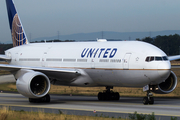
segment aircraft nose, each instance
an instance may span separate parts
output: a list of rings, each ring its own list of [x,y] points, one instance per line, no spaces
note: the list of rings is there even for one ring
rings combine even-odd
[[[158,66],[158,70],[167,70],[171,69],[171,65],[169,61],[165,62],[161,62]]]
[[[170,68],[171,70],[171,65],[169,61],[165,62],[163,62],[158,65],[158,74],[159,74],[161,78],[165,78],[165,79],[169,77],[171,71]]]

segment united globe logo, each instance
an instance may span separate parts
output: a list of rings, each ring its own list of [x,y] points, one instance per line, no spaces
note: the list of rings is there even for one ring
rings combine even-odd
[[[14,16],[14,17],[12,25],[12,35],[13,45],[14,47],[17,46],[21,45],[26,44],[27,40],[24,33],[23,28],[21,24],[20,20],[17,14]]]

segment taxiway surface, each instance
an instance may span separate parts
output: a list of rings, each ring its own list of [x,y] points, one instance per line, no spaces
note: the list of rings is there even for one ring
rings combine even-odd
[[[0,93],[0,105],[3,106],[11,106],[13,109],[18,110],[18,109],[23,110],[21,109],[28,111],[37,111],[40,109],[44,109],[45,112],[51,112],[58,113],[58,109],[67,114],[85,115],[89,115],[102,114],[108,116],[119,117],[123,117],[127,118],[129,113],[133,114],[136,110],[140,115],[141,113],[146,114],[152,114],[153,111],[157,117],[161,119],[168,119],[172,116],[177,118],[180,119],[180,99],[176,98],[155,98],[155,104],[153,105],[143,105],[142,102],[142,98],[136,97],[123,97],[118,101],[98,101],[97,97],[89,96],[79,96],[57,95],[51,95],[51,102],[49,103],[30,103],[28,102],[28,98],[26,98],[19,94],[15,93]],[[93,112],[96,111],[95,113]]]
[[[10,106],[13,110],[38,111],[39,109],[43,109],[43,111],[48,112],[58,113],[60,109],[63,113],[67,114],[84,115],[96,116],[94,115],[102,115],[112,117],[121,117],[128,118],[129,113],[132,114],[136,111],[140,114],[142,113],[145,114],[152,114],[153,111],[158,119],[165,120],[165,119],[169,120],[171,116],[176,117],[180,120],[180,98],[154,98],[155,102],[154,105],[143,105],[142,102],[142,97],[121,97],[119,101],[98,101],[97,97],[89,96],[80,96],[58,95],[51,95],[51,102],[47,104],[43,103],[29,103],[27,98],[19,94],[15,93],[0,93],[0,106]],[[15,82],[14,76],[10,75],[0,76],[0,83],[11,82]]]

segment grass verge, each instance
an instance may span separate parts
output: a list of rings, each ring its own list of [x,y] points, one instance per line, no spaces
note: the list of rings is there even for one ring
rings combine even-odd
[[[95,113],[95,116],[88,116],[72,115],[68,115],[61,112],[61,110],[59,110],[59,114],[51,113],[46,113],[42,110],[37,111],[39,112],[35,112],[33,111],[29,112],[22,110],[18,111],[14,110],[11,110],[10,107],[5,107],[0,108],[0,120],[23,120],[27,119],[28,120],[156,120],[156,118],[154,112],[151,114],[140,114],[135,111],[133,114],[129,114],[129,117],[125,118],[125,119],[123,118],[114,116],[114,117],[105,116],[102,114],[99,115]],[[177,117],[173,117],[171,116],[170,120],[177,120]]]
[[[107,117],[109,116],[94,116],[96,117],[90,116],[83,116],[73,115],[69,115],[63,114],[61,111],[59,114],[49,113],[44,113],[44,111],[43,110],[36,112],[30,111],[32,112],[27,112],[23,110],[17,111],[10,110],[9,107],[3,107],[1,108],[0,109],[0,120],[127,120],[129,119],[116,118],[112,117],[112,118]]]

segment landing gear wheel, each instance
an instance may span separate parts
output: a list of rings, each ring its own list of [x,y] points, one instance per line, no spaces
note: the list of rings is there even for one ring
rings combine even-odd
[[[50,101],[50,95],[48,94],[46,95],[45,95],[43,99],[44,99],[43,102],[49,103]]]
[[[33,101],[33,99],[31,98],[29,98],[29,102],[32,103]]]
[[[103,94],[104,93],[100,92],[98,94],[98,100],[101,100],[99,101],[103,100]]]
[[[113,94],[114,93],[105,93],[105,100],[113,100],[113,96],[112,98]]]
[[[149,103],[148,97],[144,97],[143,100],[143,104],[146,105]]]
[[[41,101],[41,99],[39,99],[29,98],[29,102],[32,103],[40,103]]]
[[[120,98],[120,96],[118,92],[115,92],[115,100],[119,100]]]
[[[152,104],[150,105],[154,104],[154,99],[155,98],[151,97],[149,99],[149,104]]]
[[[43,103],[41,102],[49,103],[50,101],[50,95],[48,94],[44,96],[45,97],[35,99],[33,98],[29,98],[29,102],[32,103]]]
[[[98,93],[98,100],[119,100],[120,96],[118,92],[114,92],[109,89],[113,89],[113,87],[111,86],[107,86],[105,91],[101,92]]]
[[[152,92],[151,94],[149,89],[147,92],[147,97],[144,97],[143,99],[143,103],[144,105],[151,104],[151,105],[154,104],[154,98],[151,96],[153,96]]]

